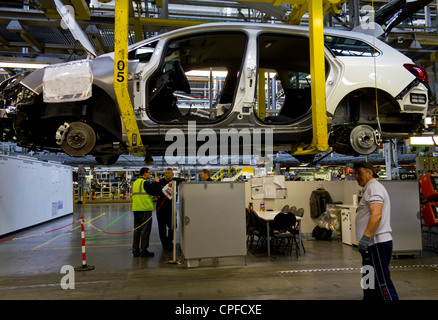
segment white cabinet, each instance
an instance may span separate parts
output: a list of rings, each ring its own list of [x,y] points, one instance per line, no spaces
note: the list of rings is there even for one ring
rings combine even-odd
[[[246,256],[246,228],[245,195],[244,182],[189,182],[180,184],[180,205],[181,225],[180,229],[181,235],[181,248],[188,267],[196,267],[202,258],[212,258],[238,256]]]
[[[342,242],[349,245],[356,245],[355,223],[357,206],[353,205],[339,205],[341,208],[341,216],[342,238]]]

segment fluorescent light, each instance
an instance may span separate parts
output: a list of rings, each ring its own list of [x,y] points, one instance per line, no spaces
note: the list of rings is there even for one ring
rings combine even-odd
[[[206,70],[193,70],[186,73],[186,76],[194,76],[205,77],[209,77],[210,75],[210,71]],[[212,71],[213,77],[221,77],[225,78],[227,75],[227,71]]]
[[[409,144],[412,146],[421,146],[430,145],[434,145],[434,141],[435,137],[434,138],[431,136],[417,136],[413,137],[410,137],[409,140]]]
[[[17,68],[32,69],[36,69],[43,68],[47,66],[49,66],[49,64],[38,63],[34,63],[16,62],[0,62],[0,67],[3,68]]]

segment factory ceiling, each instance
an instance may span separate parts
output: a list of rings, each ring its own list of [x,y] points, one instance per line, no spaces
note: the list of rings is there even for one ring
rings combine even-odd
[[[114,0],[5,0],[0,3],[0,55],[2,61],[45,63],[56,63],[85,58],[88,54],[70,31],[67,24],[61,20],[60,13],[67,11],[74,13],[74,18],[99,54],[110,52],[114,50]],[[284,23],[287,16],[294,9],[289,5],[273,6],[272,4],[241,1],[174,0],[144,1],[132,1],[129,42],[133,43],[137,41],[181,26],[203,22],[234,21]],[[438,49],[438,37],[436,37],[436,4],[431,3],[420,10],[391,30],[391,34],[385,35],[385,40],[415,60],[428,60],[431,53]],[[338,0],[345,3],[341,6],[338,14],[332,13],[325,15],[326,25],[352,30],[355,24],[353,15],[359,15],[361,20],[369,14],[372,3],[376,12],[389,1]],[[306,13],[300,20],[302,24],[308,24]],[[65,6],[56,8],[57,3],[61,3]],[[142,31],[137,36],[134,30]],[[164,3],[160,9],[157,3]],[[135,24],[140,20],[140,27]],[[398,2],[406,0],[391,0]]]

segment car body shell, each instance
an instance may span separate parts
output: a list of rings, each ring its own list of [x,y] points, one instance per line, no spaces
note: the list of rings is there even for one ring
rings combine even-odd
[[[204,128],[218,129],[223,128],[264,128],[273,130],[276,149],[294,150],[296,146],[310,143],[312,135],[311,109],[293,121],[286,123],[268,123],[257,117],[254,107],[257,94],[258,46],[259,37],[264,34],[270,34],[309,38],[308,27],[265,24],[237,23],[213,23],[175,30],[137,43],[128,47],[128,51],[132,52],[154,42],[153,52],[147,63],[131,58],[128,64],[128,83],[131,100],[136,116],[139,129],[144,145],[155,154],[162,154],[169,143],[165,141],[165,133],[172,128],[178,128],[188,135],[188,122],[172,123],[164,121],[156,121],[148,110],[147,100],[148,96],[147,88],[151,86],[150,79],[163,67],[163,60],[170,42],[193,36],[213,33],[236,32],[246,35],[246,42],[231,110],[219,120],[206,123],[197,123],[197,130]],[[329,131],[334,127],[347,126],[351,128],[357,125],[366,124],[377,129],[376,115],[360,117],[352,121],[351,111],[352,99],[360,94],[368,100],[370,92],[378,92],[391,107],[388,118],[389,127],[385,127],[384,118],[382,131],[391,131],[392,136],[403,136],[421,131],[424,126],[428,105],[428,89],[427,84],[417,80],[415,75],[402,66],[414,63],[409,58],[378,39],[365,34],[334,29],[324,29],[325,37],[337,37],[359,41],[374,49],[374,53],[368,55],[338,55],[326,44],[324,51],[326,63],[326,103]],[[106,95],[113,102],[112,111],[105,115],[105,108],[101,107],[100,116],[93,116],[93,121],[111,133],[110,143],[116,141],[125,147],[127,143],[126,136],[118,110],[118,105],[114,89],[114,53],[107,53],[89,61],[93,78],[93,95],[98,90]],[[44,68],[33,72],[22,79],[20,83],[39,97],[43,92]],[[426,95],[424,103],[412,102],[412,94]],[[127,149],[119,146],[119,150],[109,149],[103,153],[124,153]],[[364,110],[375,110],[375,103],[367,101]],[[403,124],[398,132],[398,118],[401,114]],[[62,98],[57,106],[63,103]],[[291,52],[298,48],[290,48]],[[105,117],[113,117],[111,121]],[[51,140],[50,146],[55,146]]]

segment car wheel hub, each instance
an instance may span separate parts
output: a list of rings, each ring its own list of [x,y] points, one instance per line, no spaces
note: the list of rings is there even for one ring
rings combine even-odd
[[[91,126],[83,122],[73,122],[69,124],[69,129],[64,140],[61,145],[62,150],[68,154],[74,156],[82,156],[87,154],[92,151],[96,143],[96,134]]]
[[[86,143],[88,139],[88,134],[84,131],[80,129],[77,129],[68,135],[67,143],[70,144],[68,145],[74,148],[82,148]]]
[[[374,152],[380,142],[376,134],[375,130],[371,127],[367,125],[359,125],[352,130],[350,136],[350,142],[353,149],[360,154],[369,154]]]

